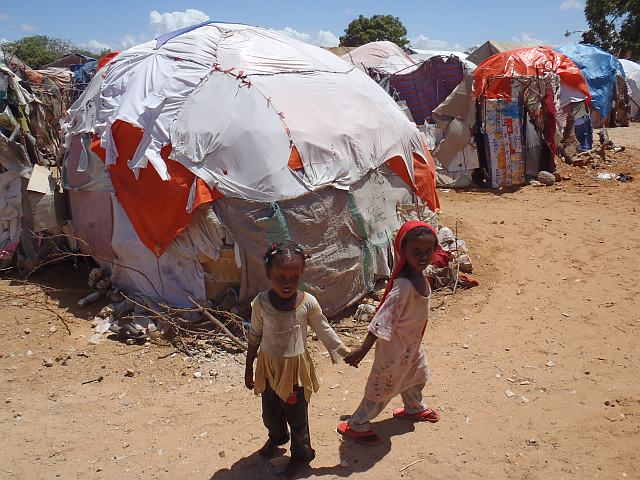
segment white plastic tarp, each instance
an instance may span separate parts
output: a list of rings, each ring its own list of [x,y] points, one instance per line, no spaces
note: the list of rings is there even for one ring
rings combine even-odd
[[[408,73],[417,68],[418,63],[403,51],[400,47],[393,43],[388,41],[378,41],[369,43],[361,46],[347,53],[340,58],[368,74],[368,69],[373,68],[382,73],[389,74],[404,73]]]
[[[631,114],[633,119],[640,120],[640,64],[626,59],[619,59],[619,60],[623,67],[625,75],[625,80],[627,84],[630,98],[631,98]]]
[[[129,166],[135,171],[151,163],[163,179],[169,177],[159,149],[168,144],[173,144],[172,157],[226,196],[271,201],[287,198],[327,185],[348,188],[366,172],[394,156],[402,156],[411,175],[413,153],[425,157],[417,130],[388,95],[366,76],[331,53],[264,29],[228,24],[208,24],[167,41],[161,48],[154,50],[155,42],[149,42],[121,53],[102,72],[103,79],[90,85],[71,112],[70,136],[95,131],[106,151],[106,166],[112,164],[118,155],[109,127],[117,120],[124,120],[144,130],[144,136]],[[298,149],[304,168],[304,175],[293,174],[287,167],[292,145]]]
[[[432,50],[411,48],[412,53],[411,58],[418,62],[423,62],[435,56],[439,56],[444,57],[454,56],[461,60],[469,72],[473,71],[477,68],[476,64],[466,59],[467,55],[463,52],[456,51],[440,50]]]

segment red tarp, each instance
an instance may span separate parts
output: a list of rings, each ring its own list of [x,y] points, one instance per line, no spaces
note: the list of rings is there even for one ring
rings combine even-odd
[[[511,99],[511,78],[519,76],[531,76],[542,75],[550,72],[559,75],[561,83],[573,87],[585,95],[588,105],[591,98],[586,81],[579,68],[573,61],[563,54],[548,47],[536,47],[511,50],[491,56],[481,63],[474,72],[474,97],[486,96],[486,98],[496,99],[500,98]]]

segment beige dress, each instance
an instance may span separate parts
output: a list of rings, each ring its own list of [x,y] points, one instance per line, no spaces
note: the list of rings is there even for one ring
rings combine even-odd
[[[397,278],[385,301],[370,323],[369,329],[378,339],[375,345],[375,357],[365,390],[365,399],[377,403],[388,403],[393,397],[419,385],[424,385],[428,380],[429,374],[425,351],[421,344],[428,320],[430,303],[430,288],[427,297],[421,295],[407,278]]]
[[[307,336],[309,327],[313,330],[330,354],[333,362],[336,363],[350,352],[327,322],[316,297],[304,291],[302,300],[294,311],[282,311],[275,308],[270,302],[268,291],[259,293],[252,302],[252,316],[248,340],[250,344],[260,346],[258,353],[255,373],[254,390],[256,394],[261,394],[268,384],[282,400],[286,400],[293,392],[294,385],[303,386],[307,403],[312,393],[318,391],[319,385],[314,366],[307,348]]]

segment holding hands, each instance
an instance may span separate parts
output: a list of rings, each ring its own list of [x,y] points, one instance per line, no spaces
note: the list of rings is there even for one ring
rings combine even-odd
[[[353,367],[358,368],[359,363],[362,361],[368,352],[363,350],[360,348],[347,355],[344,359],[344,362]]]

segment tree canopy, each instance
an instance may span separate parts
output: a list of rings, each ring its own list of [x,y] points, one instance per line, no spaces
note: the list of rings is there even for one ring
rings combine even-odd
[[[582,42],[591,43],[611,52],[615,56],[622,58],[640,59],[640,1],[636,0],[587,0],[585,6],[585,16],[589,26],[582,36]]]
[[[6,52],[15,55],[32,68],[37,69],[65,55],[72,53],[78,53],[95,58],[99,58],[109,51],[93,52],[75,45],[69,40],[59,38],[55,38],[44,35],[27,36],[15,41],[2,44],[2,49]]]
[[[389,15],[375,15],[369,18],[362,15],[351,21],[345,30],[345,35],[340,37],[340,46],[357,47],[370,42],[379,41],[390,41],[396,44],[401,48],[405,48],[409,42],[406,38],[407,31],[399,18]]]

